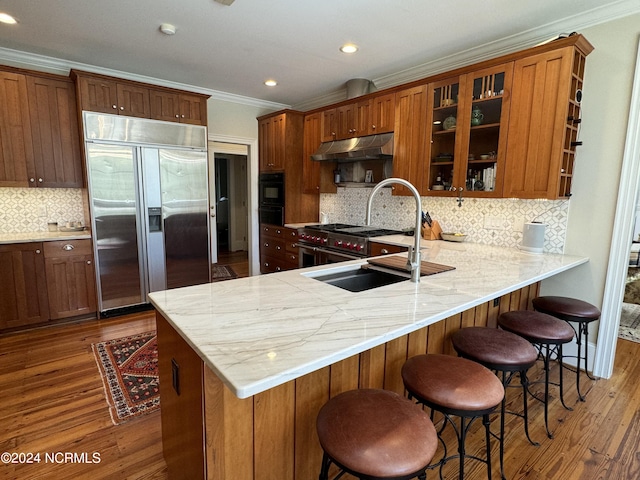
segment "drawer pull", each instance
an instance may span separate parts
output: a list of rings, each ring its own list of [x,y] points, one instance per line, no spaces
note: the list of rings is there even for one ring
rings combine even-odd
[[[381,250],[381,254],[388,254],[389,252],[386,248],[382,248]]]
[[[74,246],[70,244],[66,244],[61,248],[66,251],[70,251],[74,249]]]

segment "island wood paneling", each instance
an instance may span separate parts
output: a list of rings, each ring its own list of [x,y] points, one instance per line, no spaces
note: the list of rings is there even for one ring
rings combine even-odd
[[[102,384],[90,344],[155,329],[154,312],[145,312],[104,320],[85,321],[0,335],[0,451],[17,453],[50,451],[75,452],[100,452],[101,463],[48,463],[0,465],[0,478],[15,479],[40,478],[141,479],[170,480],[162,453],[160,411],[154,412],[117,426],[111,422]],[[577,400],[574,375],[565,375],[565,398],[574,411],[565,410],[556,397],[550,406],[550,419],[555,439],[546,438],[542,404],[530,400],[530,431],[533,439],[540,442],[538,448],[530,445],[523,432],[522,419],[511,415],[506,417],[505,474],[508,479],[532,479],[592,480],[637,478],[640,468],[637,400],[640,396],[640,344],[619,338],[617,343],[615,367],[611,379],[585,380],[586,402]],[[211,455],[211,431],[226,433],[227,451],[240,453],[226,456],[225,460],[246,466],[252,472],[253,399],[239,400],[225,386],[226,410],[219,415],[228,425],[221,428],[207,417],[207,456]],[[484,451],[483,427],[478,422],[466,441],[468,451]],[[486,465],[469,460],[465,480],[486,480]],[[296,465],[296,480],[316,479],[319,459],[308,462],[313,475],[308,475]],[[517,387],[509,390],[509,407],[521,408],[523,399]],[[210,471],[210,479],[251,479],[249,474],[214,474]],[[492,441],[492,460],[495,479],[499,477],[498,444]],[[206,387],[222,384],[211,370],[205,369]],[[299,448],[298,405],[307,402],[296,395],[296,452]],[[544,377],[539,363],[531,369],[530,379],[537,380]],[[457,462],[451,463],[447,478],[457,478]],[[415,332],[409,335],[409,345],[416,343]],[[436,472],[430,472],[429,480],[439,478]],[[249,406],[246,410],[231,408],[239,405]],[[247,445],[248,454],[242,453],[242,445]],[[345,475],[342,480],[354,480],[351,476]],[[309,449],[309,457],[316,455]]]
[[[327,400],[345,391],[357,388],[383,388],[405,394],[400,373],[403,363],[411,356],[427,352],[456,354],[451,347],[450,335],[461,327],[476,326],[495,326],[498,315],[504,311],[531,307],[531,301],[538,293],[538,284],[534,284],[445,319],[299,378],[246,399],[237,399],[209,368],[204,369],[205,419],[207,478],[213,480],[232,478],[236,480],[299,480],[317,478],[323,453],[316,435],[316,415]]]

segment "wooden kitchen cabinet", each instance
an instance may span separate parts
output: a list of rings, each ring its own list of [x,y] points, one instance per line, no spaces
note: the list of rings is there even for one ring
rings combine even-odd
[[[5,71],[0,71],[0,187],[25,187],[29,185],[28,180],[27,165],[33,165],[34,159],[31,126],[30,120],[26,78],[23,74]]]
[[[149,89],[145,87],[103,76],[93,75],[77,74],[81,109],[88,111],[146,118],[150,118],[150,110]]]
[[[36,187],[46,187],[79,188],[83,186],[83,177],[78,124],[75,85],[69,80],[27,75],[27,85],[33,146],[33,162],[27,162],[29,186]]]
[[[574,45],[530,56],[517,60],[514,65],[514,86],[511,107],[512,111],[508,134],[507,151],[509,162],[505,178],[504,196],[522,198],[544,198],[551,199],[566,198],[570,195],[580,110],[581,93],[586,55],[594,48],[581,37]]]
[[[206,103],[209,96],[183,91],[91,73],[72,70],[71,75],[76,81],[77,85],[80,109],[95,112],[106,113],[199,125],[207,125],[207,114]]]
[[[388,94],[377,95],[370,100],[372,104],[370,122],[368,128],[368,134],[386,133],[393,132],[395,126],[394,122],[396,105],[395,100],[395,93],[386,93]]]
[[[183,93],[175,93],[167,91],[153,90],[150,90],[150,118],[158,120],[171,121],[199,125],[207,125],[207,97],[198,95]]]
[[[50,314],[51,319],[55,319],[94,314],[97,310],[95,274],[91,244],[91,240],[85,240],[53,241],[44,243],[44,253]]]
[[[405,179],[415,186],[419,192],[424,193],[423,178],[426,164],[427,140],[427,107],[428,103],[427,90],[427,84],[398,91],[395,96],[396,105],[395,116],[394,145],[393,176]],[[393,195],[412,195],[405,186],[393,185]]]
[[[357,103],[342,105],[336,108],[336,129],[337,127],[336,140],[344,139],[356,137],[360,128],[358,121],[359,117],[368,117],[368,111],[369,105],[367,101],[359,107]],[[362,109],[362,113],[358,111]]]
[[[270,273],[298,268],[299,267],[298,258],[297,235],[297,230],[275,225],[260,224],[260,249],[261,273]]]
[[[319,202],[319,196],[317,190],[312,193],[305,193],[303,186],[303,172],[304,164],[303,144],[304,114],[293,110],[285,110],[259,117],[258,118],[259,135],[258,146],[260,173],[279,172],[284,172],[285,193],[284,198],[285,202],[284,223],[314,222],[318,220]]]
[[[2,288],[0,288],[0,330],[26,326],[39,323],[46,322],[49,318],[49,308],[47,296],[47,284],[45,272],[45,264],[42,243],[0,244],[0,278],[2,278]]]
[[[512,84],[512,62],[429,84],[430,111],[427,118],[430,129],[431,140],[428,145],[429,166],[425,172],[424,187],[429,195],[458,195],[462,188],[463,196],[488,197],[500,197],[502,193],[502,184],[505,172],[507,131],[509,120],[509,103]]]
[[[322,112],[322,119],[321,138],[323,142],[390,132],[394,131],[395,107],[395,93],[386,93],[340,105]]]
[[[260,140],[259,149],[260,172],[284,171],[285,165],[285,157],[287,153],[287,147],[293,147],[292,142],[296,140],[287,136],[287,113],[283,113],[275,116],[264,118],[259,121],[259,136]],[[289,128],[296,121],[289,115]]]
[[[321,120],[321,142],[327,142],[332,141],[337,139],[337,108],[331,108],[321,112],[322,119]]]
[[[158,348],[158,359],[159,381],[162,385],[160,392],[163,454],[167,464],[169,477],[173,479],[205,479],[205,473],[203,393],[203,379],[204,365],[201,359],[186,342],[169,324],[161,315],[156,314],[156,321]]]
[[[322,120],[323,116],[321,112],[305,115],[304,121],[302,172],[303,192],[308,194],[327,193],[336,193],[337,187],[333,180],[333,172],[336,167],[336,162],[324,161],[312,161],[311,156],[317,150],[321,143]]]
[[[369,256],[373,257],[378,256],[399,253],[407,252],[409,247],[405,246],[393,245],[380,242],[371,241],[369,244]]]

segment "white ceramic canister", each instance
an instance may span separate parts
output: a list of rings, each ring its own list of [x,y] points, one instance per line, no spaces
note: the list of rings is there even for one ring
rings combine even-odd
[[[524,251],[531,253],[543,253],[544,239],[546,224],[534,222],[529,223],[525,223],[523,227],[523,235],[522,242],[519,248]]]

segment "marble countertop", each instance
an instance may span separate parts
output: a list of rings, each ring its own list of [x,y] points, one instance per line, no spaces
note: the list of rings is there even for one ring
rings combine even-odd
[[[418,284],[406,281],[357,293],[353,293],[314,279],[317,273],[359,268],[367,260],[358,260],[151,293],[151,302],[239,399],[249,397],[404,335],[495,298],[587,262],[589,258],[554,254],[529,254],[513,249],[476,244],[423,241],[422,260],[453,266],[455,270],[424,277]],[[412,237],[396,236],[385,241],[411,244]]]
[[[24,243],[48,241],[66,240],[91,239],[91,234],[89,230],[84,230],[82,231],[64,232],[58,231],[54,232],[46,231],[33,232],[11,233],[0,233],[0,244]]]

